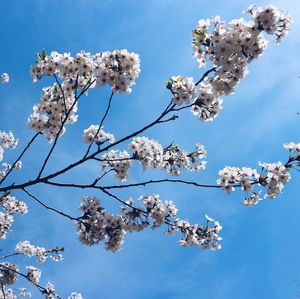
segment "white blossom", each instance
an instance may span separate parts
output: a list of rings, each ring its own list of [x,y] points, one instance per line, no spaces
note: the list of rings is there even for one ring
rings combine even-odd
[[[0,77],[0,80],[2,84],[7,84],[9,81],[9,75],[6,73],[2,73]]]
[[[8,133],[4,131],[0,131],[0,162],[3,158],[4,153],[4,149],[9,149],[7,148],[15,149],[18,143],[18,138],[17,140],[12,132],[10,132]]]
[[[177,242],[181,246],[191,246],[196,245],[201,247],[204,249],[217,250],[221,249],[221,245],[218,243],[223,239],[219,236],[219,232],[222,230],[222,226],[216,221],[209,217],[206,217],[207,221],[207,226],[202,226],[198,224],[191,225],[188,221],[184,220],[176,220],[172,228],[176,230],[180,230],[184,237]],[[209,226],[210,222],[214,223],[213,225]]]
[[[14,166],[14,167],[16,170],[20,170],[22,167],[22,161],[17,161]]]
[[[47,253],[45,248],[43,247],[35,246],[31,244],[30,243],[29,241],[25,240],[26,241],[19,242],[16,246],[15,250],[20,253],[23,254],[27,255],[30,257],[36,256],[38,258],[38,262],[40,263],[44,263],[46,261],[47,257]]]
[[[273,5],[268,5],[264,7],[259,7],[253,14],[253,18],[255,22],[256,27],[263,30],[267,33],[276,35],[276,40],[279,44],[284,36],[285,37],[288,33],[292,19],[288,14],[281,11]]]
[[[27,276],[30,282],[34,284],[38,284],[41,276],[41,270],[33,266],[27,266]]]
[[[258,202],[262,200],[262,197],[261,199],[260,195],[262,191],[257,192],[259,193],[254,192],[247,197],[245,199],[242,203],[244,206],[248,207],[258,204]]]
[[[28,212],[28,208],[26,203],[22,201],[18,200],[13,196],[10,194],[6,194],[0,197],[0,205],[5,208],[6,212],[10,213],[27,214]]]
[[[259,164],[266,173],[266,175],[261,178],[260,183],[266,188],[267,192],[265,196],[271,199],[273,199],[281,192],[284,187],[284,186],[291,178],[291,176],[288,168],[279,161],[280,162],[274,163],[263,163],[259,162]]]
[[[104,132],[102,129],[103,128],[102,126],[99,130],[99,125],[91,125],[90,127],[84,130],[83,138],[84,142],[89,144],[95,141],[96,144],[100,144],[106,141],[108,141],[111,143],[115,142],[115,139],[113,135],[109,133]]]
[[[165,170],[172,175],[176,176],[180,175],[182,170],[186,168],[189,171],[193,171],[197,172],[201,171],[205,169],[206,161],[201,160],[206,157],[206,152],[204,147],[201,143],[196,145],[196,149],[192,152],[187,152],[180,149],[177,145],[172,144],[163,150],[163,154],[162,161],[160,167]]]
[[[4,213],[0,212],[0,237],[1,239],[5,239],[7,234],[9,231],[11,227],[13,220],[13,216],[6,213]]]
[[[170,89],[173,95],[173,100],[174,104],[178,105],[182,105],[183,103],[188,104],[189,104],[191,100],[195,98],[197,90],[196,86],[192,77],[173,76],[172,78],[167,81],[167,88]]]
[[[175,217],[177,213],[177,209],[172,201],[165,201],[163,202],[158,194],[153,194],[155,195],[143,195],[138,198],[144,203],[144,204],[149,214],[153,219],[153,227],[158,227],[165,223],[168,217]]]
[[[81,294],[81,293],[72,292],[68,297],[68,299],[83,299],[82,295]]]
[[[31,292],[27,291],[27,289],[23,287],[24,288],[19,288],[19,295],[23,297],[26,297],[31,298],[32,295]]]
[[[56,293],[54,285],[52,283],[48,282],[45,289],[45,299],[55,299],[56,297]]]
[[[4,294],[2,290],[0,290],[0,299],[17,299],[17,297],[14,293],[13,289],[11,288],[7,288],[3,287],[4,291]]]
[[[290,151],[290,155],[293,160],[299,160],[300,158],[300,143],[291,142],[289,143],[284,144],[284,148],[289,150]]]
[[[259,178],[259,174],[257,173],[256,169],[253,169],[245,167],[241,168],[241,169],[237,167],[228,167],[227,165],[224,169],[219,171],[219,178],[217,182],[220,185],[224,188],[226,192],[230,193],[235,190],[234,189],[234,185],[240,185],[244,191],[250,192],[253,188],[253,182],[254,182]]]

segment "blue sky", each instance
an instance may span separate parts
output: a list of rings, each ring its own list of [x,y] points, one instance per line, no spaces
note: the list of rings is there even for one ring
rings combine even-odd
[[[188,219],[192,222],[202,222],[205,212],[219,220],[223,226],[223,249],[215,253],[197,248],[181,248],[176,243],[179,237],[166,236],[159,230],[126,235],[124,249],[116,254],[106,252],[101,245],[90,248],[80,244],[76,238],[75,225],[68,220],[49,213],[20,193],[15,193],[19,198],[27,201],[31,211],[26,217],[16,217],[12,232],[0,247],[7,251],[11,250],[16,242],[27,239],[38,245],[49,247],[66,246],[65,259],[59,264],[44,264],[42,282],[52,281],[64,298],[73,290],[80,291],[85,298],[99,298],[146,299],[150,298],[187,299],[209,298],[220,299],[271,299],[296,298],[300,288],[300,236],[297,230],[300,226],[299,209],[299,173],[294,172],[282,195],[272,201],[266,200],[251,209],[242,206],[243,193],[239,191],[230,196],[219,190],[204,190],[187,186],[163,185],[117,192],[124,199],[146,193],[160,193],[162,198],[173,200],[179,209],[179,217]],[[42,87],[50,83],[47,79],[33,85],[28,69],[35,59],[35,53],[41,50],[76,53],[81,50],[95,52],[125,48],[140,54],[142,71],[131,95],[116,95],[105,128],[118,138],[147,123],[167,105],[170,95],[164,87],[164,81],[171,76],[180,74],[199,78],[203,72],[192,57],[191,32],[199,19],[219,15],[227,21],[242,17],[241,13],[251,2],[234,0],[222,1],[132,1],[40,1],[2,0],[0,15],[1,24],[0,71],[10,73],[10,84],[0,86],[1,115],[0,130],[13,130],[20,140],[20,149],[33,134],[25,126],[34,103],[39,101]],[[147,134],[166,145],[173,141],[190,151],[196,142],[204,143],[208,152],[207,171],[189,177],[200,182],[215,183],[219,169],[227,165],[256,167],[258,161],[272,162],[285,161],[287,153],[282,147],[283,143],[292,141],[299,142],[300,106],[299,62],[300,4],[294,0],[279,0],[272,3],[291,13],[294,18],[290,35],[279,46],[271,39],[267,50],[261,58],[251,64],[249,74],[239,85],[235,94],[224,98],[224,108],[215,122],[201,123],[188,111],[181,113],[177,121],[150,130]],[[101,117],[110,91],[106,88],[91,92],[79,105],[79,121],[68,128],[57,149],[47,170],[56,169],[78,159],[85,150],[81,139],[82,131]],[[32,191],[49,204],[77,215],[81,195],[97,194],[105,206],[115,212],[119,205],[101,194],[79,190],[64,190],[37,185]],[[24,161],[24,170],[10,180],[22,181],[35,175],[49,145],[44,138],[40,139]],[[100,168],[97,164],[91,163],[61,179],[78,181],[98,176]],[[149,171],[143,172],[138,165],[132,172],[131,182],[162,175]],[[12,151],[6,154],[7,161],[17,153]],[[267,4],[262,1],[256,1],[257,5]],[[29,260],[23,259],[19,263],[26,264]]]

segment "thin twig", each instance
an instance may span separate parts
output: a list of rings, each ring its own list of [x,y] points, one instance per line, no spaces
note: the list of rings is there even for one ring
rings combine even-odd
[[[204,73],[202,76],[195,84],[197,86],[212,72],[216,71],[217,67],[214,67]]]
[[[44,203],[35,196],[28,191],[24,188],[22,190],[29,196],[32,198],[41,205],[47,209],[55,212],[56,213],[61,215],[71,220],[78,221],[79,221],[78,218],[73,217],[63,212],[58,210],[55,208],[49,206]]]
[[[111,94],[109,98],[107,107],[105,113],[100,122],[99,125],[98,129],[92,141],[89,145],[87,150],[83,158],[86,158],[88,155],[92,146],[95,141],[95,139],[96,139],[107,116],[110,109],[112,100],[114,94],[112,91]]]
[[[1,288],[3,296],[4,299],[6,299],[6,297],[3,284],[1,284]]]
[[[172,109],[174,110],[172,111],[178,111],[192,107],[194,104],[194,103],[188,105],[181,107]]]
[[[0,258],[0,259],[4,259],[15,256],[22,254],[18,252],[15,252],[1,257]]]
[[[102,188],[100,190],[104,193],[108,195],[108,196],[113,198],[115,199],[126,206],[130,207],[131,208],[142,213],[143,214],[148,215],[148,213],[146,211],[139,208],[134,207],[118,197],[110,192]]]
[[[60,90],[62,94],[64,106],[65,114],[67,113],[66,101],[65,94],[63,90],[62,86],[57,77],[55,73],[54,76],[54,77],[56,81],[59,86]]]
[[[34,141],[36,138],[40,133],[36,133],[31,139],[28,143],[24,149],[12,165],[11,167],[2,180],[1,179],[0,185],[1,185],[12,171],[17,163],[23,156],[28,149]]]
[[[102,188],[106,190],[109,189],[119,189],[135,187],[141,186],[145,186],[150,184],[169,183],[178,183],[196,186],[196,187],[211,188],[221,188],[223,187],[219,185],[205,184],[201,184],[193,181],[189,181],[177,179],[162,179],[160,180],[150,180],[142,182],[129,184],[120,185],[102,186]]]

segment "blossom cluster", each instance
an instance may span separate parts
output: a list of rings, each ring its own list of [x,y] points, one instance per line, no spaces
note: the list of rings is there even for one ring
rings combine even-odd
[[[12,213],[25,214],[28,212],[28,208],[25,202],[18,200],[8,192],[0,197],[0,205],[4,208],[7,213]]]
[[[104,170],[108,170],[112,169],[115,171],[115,175],[117,179],[121,181],[125,181],[128,179],[129,171],[132,165],[132,162],[129,155],[126,151],[113,150],[108,153],[102,156],[101,159],[101,164]]]
[[[157,141],[153,139],[149,139],[148,137],[137,137],[129,144],[129,148],[133,151],[133,157],[139,161],[142,165],[144,170],[149,167],[155,169],[159,167],[172,175],[176,176],[180,175],[182,170],[186,168],[190,171],[198,172],[205,169],[206,161],[200,160],[206,157],[206,152],[204,147],[201,143],[196,145],[196,149],[192,152],[188,152],[181,149],[176,145],[172,144],[165,148]]]
[[[76,115],[77,109],[77,101],[74,94],[72,90],[72,85],[68,81],[64,81],[60,86],[56,82],[51,86],[43,88],[43,93],[39,104],[34,105],[33,112],[28,119],[28,124],[29,128],[33,129],[37,132],[46,135],[50,143],[58,134],[63,135],[65,131],[65,127],[64,124],[72,124],[77,121],[78,115]]]
[[[289,143],[284,144],[284,148],[289,150],[290,153],[290,157],[291,159],[296,161],[300,161],[300,143],[291,142]]]
[[[248,7],[247,11],[252,14],[255,23],[255,27],[266,32],[267,34],[276,35],[276,41],[279,43],[288,33],[290,24],[292,21],[291,17],[287,14],[281,11],[273,5],[268,5],[264,7],[258,7],[257,10],[254,10],[254,6]]]
[[[264,186],[266,188],[267,192],[265,196],[271,199],[274,199],[282,190],[284,186],[291,178],[290,172],[290,168],[285,165],[283,165],[280,161],[276,163],[259,163],[266,175],[262,175],[260,180],[260,184]]]
[[[26,241],[19,242],[16,246],[15,248],[16,252],[27,255],[27,256],[32,257],[34,256],[38,258],[38,262],[40,263],[44,263],[47,259],[49,256],[52,260],[56,261],[59,261],[63,259],[62,254],[59,252],[63,251],[63,248],[56,248],[48,250],[47,250],[43,247],[32,245],[29,241],[25,240]]]
[[[146,137],[137,137],[133,139],[133,141],[129,144],[129,148],[133,151],[134,155],[139,161],[142,165],[144,170],[149,167],[155,169],[159,167],[162,161],[163,151],[163,149],[160,143],[153,139],[150,139]]]
[[[121,50],[115,50],[111,52],[100,52],[93,55],[91,53],[83,51],[77,53],[75,57],[72,57],[70,53],[61,54],[57,52],[52,52],[48,56],[44,51],[38,55],[38,62],[31,67],[31,74],[34,81],[39,81],[44,74],[50,76],[56,74],[65,82],[69,82],[72,86],[72,89],[84,88],[87,84],[94,83],[90,85],[90,88],[94,87],[103,86],[105,83],[110,85],[114,93],[131,93],[131,85],[135,84],[135,80],[138,76],[140,72],[140,60],[137,54],[128,52],[126,49]]]
[[[223,229],[219,222],[211,218],[206,215],[207,222],[205,226],[202,226],[198,224],[191,225],[188,221],[184,220],[176,220],[173,225],[171,225],[167,233],[173,234],[175,230],[180,230],[184,237],[177,242],[181,246],[191,246],[196,245],[201,247],[204,249],[217,250],[221,249],[221,245],[219,244],[222,239],[219,235],[219,232]]]
[[[166,86],[169,90],[170,89],[173,95],[173,103],[177,105],[182,105],[183,103],[187,104],[191,103],[189,102],[196,97],[197,88],[192,77],[173,76],[167,81]]]
[[[94,141],[98,145],[105,142],[106,141],[108,141],[112,143],[116,141],[115,140],[114,135],[113,135],[102,130],[103,128],[104,127],[99,128],[99,125],[90,125],[90,127],[84,130],[83,139],[85,143],[90,144]]]
[[[218,115],[220,111],[223,108],[222,103],[223,105],[223,100],[214,92],[211,85],[209,84],[201,83],[199,90],[199,95],[195,101],[192,107],[191,112],[202,121],[213,121]]]
[[[45,297],[45,299],[55,299],[56,297],[56,293],[55,286],[50,282],[48,282],[46,286],[44,291]]]
[[[0,77],[0,80],[2,84],[7,84],[9,81],[9,75],[6,73],[2,73]]]
[[[134,207],[134,201],[131,197],[130,199],[126,201],[127,206],[121,207],[121,216],[123,220],[124,224],[124,228],[126,232],[139,232],[143,230],[150,225],[147,212],[140,208],[139,209],[135,208]],[[140,199],[142,198],[141,196]]]
[[[188,169],[190,171],[198,172],[204,170],[206,165],[206,161],[201,160],[206,157],[206,150],[202,144],[197,144],[196,149],[192,152],[187,152],[182,150],[176,145],[172,144],[163,150],[163,158],[160,167],[165,170],[172,175],[179,176],[184,168]]]
[[[222,228],[218,222],[208,217],[206,225],[202,226],[198,224],[190,225],[188,221],[175,218],[177,214],[177,209],[172,201],[163,201],[157,193],[153,195],[140,195],[139,200],[143,203],[144,207],[134,207],[134,203],[133,199],[128,200],[125,205],[121,209],[121,214],[117,216],[112,215],[103,208],[99,200],[94,197],[84,197],[80,208],[83,212],[83,216],[78,219],[77,226],[77,231],[79,239],[82,243],[90,246],[97,244],[106,238],[105,249],[114,252],[120,250],[126,232],[138,232],[143,230],[152,223],[152,228],[156,228],[165,223],[168,227],[166,233],[170,234],[174,234],[178,231],[182,233],[184,237],[179,241],[179,245],[186,246],[198,245],[206,249],[216,250],[221,248],[219,242],[221,239],[218,234]],[[214,226],[209,225],[211,221],[214,222]]]
[[[23,288],[19,288],[19,295],[22,297],[26,297],[31,298],[32,296],[31,292],[29,292],[26,288],[22,287]],[[2,299],[1,296],[0,298]]]
[[[266,188],[266,193],[264,197],[267,197],[271,199],[275,198],[282,190],[285,183],[289,181],[290,177],[289,169],[280,162],[276,163],[259,163],[262,169],[265,174],[258,174],[257,170],[249,168],[244,167],[241,169],[237,167],[226,167],[222,170],[219,171],[219,178],[216,182],[223,187],[227,193],[231,193],[234,189],[235,186],[240,187],[246,192],[245,200],[242,202],[246,206],[251,206],[256,204],[262,199],[260,195],[261,195],[262,190],[258,192],[253,191],[255,185],[259,185]]]
[[[33,266],[27,266],[27,276],[30,282],[34,284],[38,284],[41,276],[41,270]]]
[[[80,208],[83,213],[83,215],[77,223],[77,229],[79,240],[84,244],[91,246],[96,244],[105,239],[107,239],[105,246],[106,250],[109,250],[114,252],[119,250],[123,242],[123,238],[125,232],[123,228],[123,222],[120,216],[115,216],[110,213],[106,211],[102,208],[99,200],[95,198],[89,197],[84,197],[80,206]]]
[[[7,262],[3,262],[1,263],[0,264],[0,285],[9,285],[14,284],[17,280],[18,273],[19,269],[18,268],[15,264]]]
[[[140,72],[140,60],[138,55],[134,53],[130,53],[125,49],[123,50],[115,50],[112,52],[104,52],[96,54],[96,61],[95,59],[97,69],[96,74],[97,81],[97,86],[101,86],[108,83],[111,87],[114,93],[130,93],[132,89],[131,88],[132,85],[135,84],[135,80],[138,76]]]
[[[5,149],[12,148],[12,149],[16,148],[16,147],[18,143],[18,138],[17,140],[12,132],[10,132],[8,133],[4,131],[0,131],[0,160],[1,162],[3,160],[3,156]]]
[[[156,195],[141,195],[139,199],[143,202],[145,206],[147,211],[152,218],[153,220],[153,227],[158,227],[165,223],[168,218],[171,217],[175,217],[178,211],[172,201],[167,201],[163,202],[158,194],[154,194]]]
[[[236,184],[241,186],[244,191],[249,192],[253,189],[254,185],[252,184],[257,181],[260,176],[259,175],[255,169],[244,167],[241,169],[237,167],[230,167],[226,166],[224,169],[219,171],[219,180],[216,182],[223,187],[227,193],[231,193],[234,189],[234,185]]]
[[[27,213],[28,212],[28,208],[25,202],[18,200],[8,192],[5,192],[0,198],[0,206],[4,209],[4,213],[0,211],[0,239],[5,239],[7,234],[9,231],[14,220],[13,215],[15,213],[23,215]]]
[[[20,242],[16,245],[15,251],[19,253],[24,254],[30,257],[36,256],[38,258],[38,262],[40,263],[44,263],[46,261],[47,257],[46,249],[43,247],[35,246],[31,244],[30,243],[28,240]]]
[[[13,220],[13,216],[7,213],[0,212],[0,237],[1,239],[5,239],[7,234],[9,231],[11,227]]]
[[[173,97],[173,102],[178,105],[184,103],[188,104],[190,100],[196,98],[192,107],[192,113],[200,119],[205,121],[214,119],[222,108],[222,102],[221,97],[233,93],[236,87],[248,72],[248,64],[255,59],[262,55],[268,44],[262,33],[263,31],[269,34],[275,35],[278,43],[287,35],[291,21],[291,17],[287,14],[282,12],[272,5],[257,8],[251,7],[246,11],[251,14],[252,20],[247,22],[244,18],[232,20],[228,25],[218,16],[211,19],[204,20],[200,20],[197,26],[193,32],[193,55],[199,63],[199,67],[204,67],[209,63],[212,67],[201,80],[202,82],[198,91],[192,78],[187,78],[179,76],[173,77],[167,81],[167,87],[172,91]],[[214,75],[209,76],[210,72]]]

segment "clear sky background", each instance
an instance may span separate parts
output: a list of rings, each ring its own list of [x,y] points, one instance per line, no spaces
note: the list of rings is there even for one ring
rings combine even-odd
[[[299,173],[293,171],[291,182],[286,185],[284,192],[273,201],[265,200],[256,206],[249,208],[242,207],[243,191],[238,191],[229,196],[220,190],[202,189],[180,185],[163,185],[117,192],[124,199],[150,193],[159,193],[163,199],[175,200],[179,217],[203,224],[205,212],[222,223],[223,249],[217,252],[205,251],[199,248],[181,248],[176,243],[180,236],[165,236],[162,230],[153,231],[148,229],[141,233],[126,234],[123,251],[115,254],[105,251],[101,245],[89,248],[80,244],[76,236],[75,226],[71,221],[46,211],[21,193],[14,194],[19,198],[27,201],[30,207],[29,215],[22,217],[16,216],[13,231],[0,245],[6,253],[12,250],[17,242],[28,239],[34,244],[47,247],[66,246],[65,259],[60,263],[49,263],[42,266],[43,274],[41,283],[46,285],[47,279],[54,283],[58,291],[64,298],[72,291],[80,291],[85,298],[160,299],[194,299],[203,298],[226,299],[270,299],[297,298],[300,291],[300,260]],[[41,50],[76,53],[81,50],[95,52],[125,48],[140,54],[142,71],[131,95],[116,95],[105,129],[119,138],[151,121],[169,102],[170,95],[164,86],[165,80],[174,75],[201,77],[203,72],[192,57],[191,34],[199,19],[219,15],[227,21],[242,17],[242,12],[251,2],[234,0],[222,1],[165,0],[161,1],[83,1],[40,1],[2,0],[0,11],[0,73],[7,72],[11,79],[9,85],[0,85],[1,118],[0,130],[13,130],[20,141],[19,150],[34,134],[25,127],[33,105],[39,101],[42,87],[52,82],[47,79],[33,85],[28,68],[36,59],[35,53]],[[188,110],[181,113],[178,120],[152,129],[145,134],[167,145],[174,141],[187,150],[192,150],[197,142],[204,143],[208,153],[207,171],[183,177],[206,183],[215,183],[220,169],[227,165],[256,167],[258,161],[269,162],[286,161],[288,154],[281,144],[292,141],[299,142],[300,108],[300,64],[299,59],[300,37],[300,2],[295,0],[274,0],[273,4],[290,12],[295,21],[287,38],[278,46],[271,37],[269,46],[264,55],[250,65],[250,73],[238,87],[235,94],[224,98],[224,108],[215,122],[201,123]],[[108,88],[93,90],[79,102],[79,122],[67,128],[46,172],[65,166],[81,157],[85,148],[81,138],[83,129],[98,122],[103,113],[109,94]],[[46,186],[38,186],[30,190],[50,205],[57,207],[75,216],[79,214],[78,206],[82,195],[97,195],[109,210],[117,213],[119,205],[100,193],[78,190],[63,190]],[[10,181],[22,181],[35,176],[49,145],[42,136],[24,161],[24,169]],[[100,166],[96,163],[89,164],[61,178],[60,181],[88,182],[100,174]],[[168,176],[159,172],[144,171],[137,165],[132,171],[130,182]],[[16,156],[16,151],[6,151],[5,162]],[[24,258],[18,263],[25,264],[36,262]],[[258,0],[254,4],[263,5],[268,3]],[[112,176],[107,182],[111,184],[115,182]],[[125,143],[119,149],[127,149]]]

